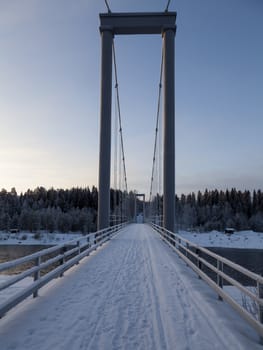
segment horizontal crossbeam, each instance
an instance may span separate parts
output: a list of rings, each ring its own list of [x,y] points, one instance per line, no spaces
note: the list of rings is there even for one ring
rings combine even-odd
[[[164,30],[169,29],[176,29],[175,23],[176,19],[176,12],[164,12],[160,13],[159,12],[155,13],[106,13],[100,14],[100,24],[101,22],[100,31],[111,30],[115,34],[119,35],[136,34],[162,34]]]

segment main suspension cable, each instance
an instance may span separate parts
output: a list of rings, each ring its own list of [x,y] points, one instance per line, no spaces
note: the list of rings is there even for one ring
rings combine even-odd
[[[160,73],[159,87],[158,98],[158,102],[156,119],[155,138],[154,144],[154,148],[152,165],[152,169],[151,180],[150,191],[149,202],[151,202],[152,198],[153,187],[154,177],[154,172],[156,160],[156,155],[157,145],[159,126],[160,115],[161,97],[162,87],[163,67],[163,47],[162,50],[161,64]]]
[[[123,169],[125,186],[125,190],[128,194],[127,178],[125,160],[124,147],[123,136],[122,127],[121,114],[120,107],[119,90],[118,83],[117,68],[116,57],[114,41],[113,42],[113,56],[114,68],[115,82],[116,96],[117,100],[117,104],[119,123],[119,129],[120,137],[121,149],[122,157]]]
[[[107,0],[104,0],[106,6],[109,14],[110,12],[111,14],[111,9],[110,8]]]
[[[165,12],[168,12],[169,11],[169,7],[171,0],[168,0],[167,6],[166,7]]]
[[[117,198],[117,194],[118,186],[117,182],[118,166],[118,136],[119,132],[118,121],[117,102],[116,92],[115,94],[115,100],[114,109],[115,113],[114,124],[114,129],[113,127],[114,133],[114,153],[113,157],[114,163],[114,174],[113,181],[114,179],[113,186],[114,190],[113,199],[113,216],[114,224],[117,224],[117,202],[118,204]]]

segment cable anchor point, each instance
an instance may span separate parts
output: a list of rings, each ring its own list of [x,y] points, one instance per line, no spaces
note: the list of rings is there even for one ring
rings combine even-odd
[[[169,7],[171,0],[168,0],[168,2],[164,12],[167,13],[165,12],[169,12]]]
[[[107,0],[104,0],[106,6],[109,14],[110,12],[111,14],[111,9],[110,8]]]

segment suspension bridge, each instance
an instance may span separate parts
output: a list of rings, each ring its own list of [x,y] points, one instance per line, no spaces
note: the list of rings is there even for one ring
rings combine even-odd
[[[10,287],[23,282],[25,278],[32,277],[30,282],[0,302],[0,323],[1,349],[64,349],[203,349],[262,349],[261,342],[263,335],[263,278],[213,253],[186,240],[174,233],[175,223],[174,102],[174,44],[176,29],[176,13],[169,10],[162,13],[108,13],[100,15],[100,28],[102,44],[99,181],[98,216],[98,231],[61,245],[12,261],[0,264],[0,272],[30,262],[30,266],[22,272],[9,278],[0,284],[0,291],[9,291]],[[161,34],[163,39],[152,167],[150,183],[149,204],[145,203],[145,193],[135,193],[133,218],[127,204],[128,184],[126,171],[118,76],[114,37],[118,35],[132,35],[136,34]],[[224,288],[226,282],[251,299],[257,305],[257,315],[252,315],[232,298]],[[226,266],[250,278],[255,288],[254,292],[243,286],[226,271]],[[112,67],[114,68],[115,88],[115,138],[113,151],[111,147],[112,89]],[[115,198],[112,213],[110,202],[111,156],[113,152],[113,179],[114,188],[119,189],[121,198]],[[138,196],[143,198],[143,220],[149,223],[137,224],[128,223],[137,217]],[[159,115],[163,104],[163,123]],[[159,135],[163,125],[163,143]]]

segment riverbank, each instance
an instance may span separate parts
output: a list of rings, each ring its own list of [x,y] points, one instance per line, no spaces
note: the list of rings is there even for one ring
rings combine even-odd
[[[232,235],[228,235],[224,233],[216,231],[212,231],[207,233],[199,233],[195,232],[179,231],[179,235],[188,240],[201,246],[208,247],[236,248],[255,249],[263,249],[263,233],[253,232],[255,231],[242,231],[236,232]]]
[[[31,233],[24,231],[16,233],[0,232],[0,245],[46,245],[50,246],[51,245],[55,245],[67,242],[82,236],[81,232],[75,233],[51,233],[43,231],[36,233]]]
[[[184,238],[201,246],[208,247],[240,248],[251,249],[263,249],[263,233],[260,233],[252,231],[244,231],[236,232],[231,235],[227,235],[221,232],[213,231],[205,233],[182,231],[177,232]],[[54,245],[63,243],[82,236],[81,232],[73,233],[51,233],[43,231],[39,233],[30,233],[25,231],[17,233],[0,232],[0,245]]]

